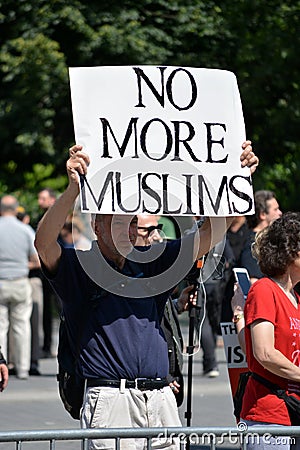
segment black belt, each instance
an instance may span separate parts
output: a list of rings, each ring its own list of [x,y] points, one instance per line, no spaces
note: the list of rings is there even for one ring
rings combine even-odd
[[[147,390],[160,389],[164,387],[169,385],[166,379],[167,378],[157,379],[138,378],[134,380],[125,380],[125,388],[133,388],[141,390]],[[121,380],[117,380],[101,379],[96,378],[94,379],[87,379],[87,387],[109,387],[120,388],[121,384]]]

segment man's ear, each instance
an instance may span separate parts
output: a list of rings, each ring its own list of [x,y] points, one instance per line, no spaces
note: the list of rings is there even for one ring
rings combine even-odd
[[[260,212],[259,217],[261,222],[265,221],[266,219],[267,214],[264,212]]]

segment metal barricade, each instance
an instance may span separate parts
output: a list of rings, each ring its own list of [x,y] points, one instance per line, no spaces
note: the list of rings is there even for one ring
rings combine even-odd
[[[90,439],[113,439],[115,450],[120,450],[122,441],[128,439],[145,439],[144,444],[144,448],[148,450],[152,450],[152,439],[160,439],[162,443],[167,442],[168,439],[177,439],[178,447],[183,450],[188,442],[193,448],[214,450],[220,448],[233,449],[246,448],[250,438],[253,440],[263,439],[264,443],[269,442],[271,438],[276,439],[286,439],[289,444],[295,443],[295,438],[300,437],[300,427],[258,426],[248,428],[242,421],[236,428],[228,427],[207,427],[203,428],[199,427],[141,428],[128,428],[56,430],[16,431],[0,432],[0,450],[2,443],[15,443],[15,450],[31,450],[30,443],[41,443],[48,444],[48,449],[53,450],[60,450],[62,442],[78,441],[77,444],[67,448],[88,450],[88,443]],[[40,449],[42,444],[33,448]]]

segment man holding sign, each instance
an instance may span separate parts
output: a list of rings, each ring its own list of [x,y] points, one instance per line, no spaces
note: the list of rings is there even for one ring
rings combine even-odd
[[[81,145],[74,145],[69,152],[69,158],[66,165],[69,181],[68,187],[39,223],[35,243],[45,273],[61,300],[68,334],[72,339],[71,345],[74,355],[78,353],[77,368],[78,375],[86,381],[86,390],[81,415],[81,424],[83,428],[114,427],[161,427],[180,426],[176,401],[166,379],[168,372],[168,360],[167,345],[159,324],[161,320],[166,302],[175,285],[184,278],[196,260],[208,252],[223,236],[234,217],[212,217],[206,220],[202,227],[179,239],[149,247],[134,247],[137,236],[137,215],[100,213],[94,215],[92,222],[97,239],[93,243],[91,250],[85,252],[62,248],[56,241],[69,212],[73,207],[81,188],[85,191],[90,158]],[[241,166],[250,168],[252,174],[259,161],[252,150],[250,140],[242,144]],[[125,439],[121,444],[122,449],[144,448],[145,440],[141,439]],[[89,449],[114,448],[115,441],[99,440],[90,440]],[[171,439],[153,439],[153,445],[162,448],[176,448],[178,443]],[[83,211],[87,206],[84,195],[81,196]],[[97,211],[102,207],[98,201]]]

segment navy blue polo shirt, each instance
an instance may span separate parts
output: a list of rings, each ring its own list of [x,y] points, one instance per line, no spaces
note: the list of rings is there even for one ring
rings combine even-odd
[[[81,255],[85,258],[95,257],[93,250],[85,252],[62,248],[62,253],[58,269],[54,276],[45,273],[51,284],[62,302],[64,315],[74,354],[80,339],[80,355],[78,367],[79,374],[84,378],[125,379],[166,377],[168,373],[168,353],[166,340],[160,326],[161,319],[163,315],[165,304],[173,287],[161,292],[154,289],[139,297],[123,295],[122,289],[118,292],[104,289],[94,282],[86,272],[82,264]],[[145,264],[139,262],[132,265],[127,259],[120,274],[128,274],[133,278],[133,283],[140,277],[150,280],[173,266],[181,249],[182,240],[175,240],[166,244],[164,252],[156,259]],[[101,272],[103,268],[96,258],[92,263],[95,272]],[[186,254],[192,259],[192,246]],[[183,239],[192,243],[191,237]],[[93,248],[99,250],[95,241]]]

